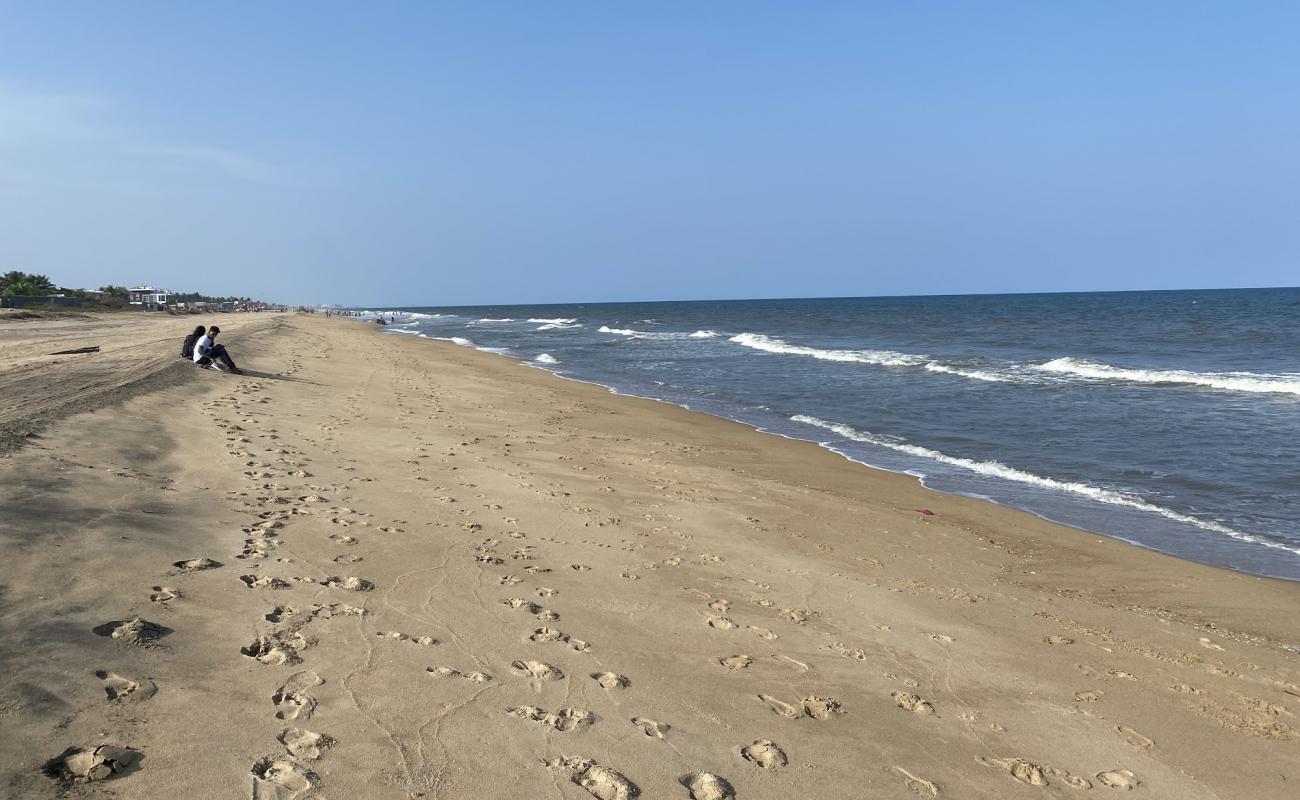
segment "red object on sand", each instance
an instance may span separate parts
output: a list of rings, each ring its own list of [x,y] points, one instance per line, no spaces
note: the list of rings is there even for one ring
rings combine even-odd
[[[934,516],[935,512],[925,508],[916,509],[917,512],[923,515],[928,516]]]

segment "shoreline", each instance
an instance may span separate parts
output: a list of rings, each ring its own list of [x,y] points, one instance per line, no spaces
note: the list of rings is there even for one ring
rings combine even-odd
[[[927,488],[910,476],[855,464],[817,444],[559,375],[462,347],[371,336],[342,322],[292,314],[271,330],[249,330],[232,352],[251,377],[188,373],[174,383],[48,422],[40,436],[0,458],[0,544],[8,556],[0,565],[0,708],[9,734],[0,743],[0,785],[19,796],[52,798],[89,792],[42,775],[40,766],[72,746],[114,744],[144,756],[135,768],[108,781],[124,799],[235,794],[291,800],[316,797],[588,799],[605,780],[614,796],[687,797],[681,781],[716,774],[742,799],[818,796],[1033,798],[1113,787],[1173,800],[1287,797],[1300,768],[1298,584],[1212,568],[1045,521],[1023,511]],[[162,341],[131,356],[141,370],[173,349]]]
[[[397,330],[384,325],[375,332],[444,343],[506,358],[525,366],[531,367],[563,379],[604,388],[612,395],[652,401],[718,419],[736,423],[754,431],[793,441],[810,442],[857,466],[893,475],[910,477],[925,489],[941,494],[989,503],[1004,509],[1025,513],[1045,522],[1085,534],[1103,536],[1118,542],[1187,562],[1245,576],[1300,583],[1300,578],[1237,567],[1183,555],[1115,533],[1089,528],[1054,518],[1047,513],[980,494],[932,487],[926,482],[928,475],[889,468],[855,458],[836,448],[833,441],[799,437],[741,419],[692,407],[686,403],[625,391],[599,381],[563,374],[547,365],[501,350],[509,348],[493,348],[459,342],[451,338],[429,336],[419,333]],[[1251,541],[1254,546],[1266,547],[1271,545]],[[354,322],[369,320],[347,319]]]

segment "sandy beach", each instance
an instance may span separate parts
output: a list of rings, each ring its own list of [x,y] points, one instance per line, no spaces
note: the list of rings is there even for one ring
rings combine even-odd
[[[0,320],[0,797],[325,798],[1026,798],[1110,795],[1186,800],[1296,797],[1300,770],[1300,584],[1256,578],[1179,560],[981,501],[927,491],[914,478],[863,468],[819,447],[653,401],[622,397],[472,348],[379,333],[372,324],[294,314],[221,316],[224,340],[248,376],[202,371],[175,358],[190,318],[124,314]],[[48,356],[93,343],[99,354]]]

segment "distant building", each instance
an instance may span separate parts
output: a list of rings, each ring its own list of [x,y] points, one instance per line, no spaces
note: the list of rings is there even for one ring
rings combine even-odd
[[[151,309],[158,309],[166,305],[170,300],[171,293],[166,290],[156,290],[152,287],[146,286],[140,286],[128,289],[128,303],[132,305],[139,305]]]

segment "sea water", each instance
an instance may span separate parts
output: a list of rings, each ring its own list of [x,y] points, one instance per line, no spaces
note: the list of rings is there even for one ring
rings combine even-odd
[[[1192,560],[1256,574],[1300,579],[1300,289],[1235,290],[404,308],[387,329],[504,353],[558,374],[740,421],[783,436],[811,440],[861,464],[919,476],[928,487],[987,499]]]

